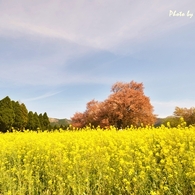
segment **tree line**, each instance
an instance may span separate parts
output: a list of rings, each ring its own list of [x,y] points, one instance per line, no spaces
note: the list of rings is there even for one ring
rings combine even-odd
[[[14,101],[12,100],[7,96],[1,100],[0,101],[0,131],[2,132],[6,132],[7,130],[11,131],[14,127],[15,130],[19,130],[21,131],[25,129],[34,130],[40,129],[41,130],[45,130],[49,128],[50,124],[49,119],[46,112],[43,114],[42,113],[38,115],[37,112],[28,111],[24,103],[20,103],[19,101]]]
[[[94,100],[89,101],[86,106],[86,110],[82,113],[80,112],[76,112],[71,119],[70,123],[71,123],[73,127],[80,128],[84,127],[90,124],[95,127],[99,126],[102,128],[106,128],[112,125],[118,128],[124,128],[132,125],[137,127],[142,126],[148,125],[152,125],[156,124],[157,117],[153,112],[153,107],[150,102],[150,97],[145,96],[143,83],[139,83],[132,81],[128,83],[116,82],[111,88],[111,93],[106,100],[101,102]],[[66,129],[69,123],[59,125],[58,123],[52,125],[50,122],[46,112],[43,115],[42,113],[38,115],[37,112],[28,111],[24,103],[11,100],[8,96],[0,100],[0,132],[6,132],[7,130],[11,131],[13,128],[21,131],[25,129],[34,130],[48,130],[57,128]],[[184,108],[176,107],[173,116],[167,117],[161,121],[156,126],[169,123],[173,128],[180,124],[180,118],[182,117],[186,123],[187,126],[191,125],[195,125],[195,108]]]
[[[174,112],[173,111],[173,116],[169,116],[164,119],[163,118],[162,125],[163,123],[166,127],[167,126],[168,122],[171,127],[177,127],[181,122],[181,118],[185,121],[186,125],[186,126],[193,125],[195,126],[195,109],[194,107],[188,108],[183,108],[176,106]]]

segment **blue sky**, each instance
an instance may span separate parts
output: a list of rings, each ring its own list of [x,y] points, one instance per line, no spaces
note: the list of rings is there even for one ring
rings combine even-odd
[[[24,102],[27,109],[41,113],[47,112],[49,117],[60,118],[71,118],[75,112],[83,112],[86,107],[86,103],[93,99],[103,101],[109,96],[111,87],[116,81],[127,82],[134,81],[143,82],[145,95],[149,97],[154,108],[154,113],[161,117],[172,115],[176,106],[183,107],[195,107],[195,0],[151,0],[145,1],[119,0],[74,0],[70,1],[64,0],[0,0],[0,99],[9,96],[12,100]],[[178,15],[182,12],[184,16],[172,16],[170,10]],[[190,18],[188,13],[193,14]]]

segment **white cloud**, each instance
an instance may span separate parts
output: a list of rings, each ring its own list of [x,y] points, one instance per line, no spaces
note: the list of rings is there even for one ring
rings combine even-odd
[[[137,69],[133,66],[129,69],[120,70],[114,67],[117,63],[118,68],[125,54],[134,53],[146,46],[142,43],[148,43],[146,49],[152,45],[151,42],[154,41],[153,46],[157,43],[161,46],[158,41],[170,33],[179,31],[178,43],[182,37],[181,48],[186,41],[193,42],[182,36],[182,32],[187,25],[194,25],[195,11],[195,0],[180,1],[176,0],[150,0],[146,1],[142,0],[138,1],[128,0],[115,1],[111,0],[74,0],[70,1],[64,0],[0,0],[0,11],[1,15],[0,20],[0,86],[4,88],[0,93],[17,93],[9,90],[9,87],[20,89],[25,86],[32,87],[32,95],[35,89],[44,87],[48,90],[56,90],[24,100],[32,103],[34,109],[35,100],[47,98],[59,93],[58,89],[71,83],[82,84],[80,83],[101,84],[111,85],[119,79],[126,80],[144,80],[154,82],[160,89],[167,77],[163,68],[172,64],[177,57],[174,56],[172,62],[168,63],[156,72],[150,67],[151,74],[147,74],[147,70]],[[163,117],[170,115],[174,112],[175,106],[184,107],[190,107],[195,105],[195,102],[187,100],[185,101],[172,102],[150,101],[155,109],[155,113]],[[193,18],[182,17],[168,17],[169,9],[186,12],[189,10],[194,14]],[[96,51],[102,54],[106,51],[117,54],[104,60],[104,56],[90,55]],[[87,70],[88,66],[84,67],[86,63],[91,64],[88,56],[93,57],[97,70]],[[140,61],[140,67],[144,65],[148,57],[142,56],[143,61]],[[77,67],[80,63],[80,59],[82,62],[78,69],[69,69],[70,65]],[[166,50],[170,50],[169,46],[173,43],[165,43]],[[174,80],[176,68],[173,72],[173,83],[181,81]],[[160,85],[157,77],[163,77]],[[151,93],[157,93],[152,85]],[[60,105],[63,113],[67,108]],[[156,58],[152,52],[149,58]],[[166,98],[168,90],[164,89]],[[128,60],[128,63],[134,63],[135,61]],[[175,86],[170,84],[169,89]],[[178,73],[176,77],[181,77]],[[149,59],[148,61],[152,62],[154,61]],[[29,94],[24,91],[23,94]],[[185,97],[191,97],[185,94]],[[111,74],[115,72],[119,74]],[[162,75],[158,75],[159,71]]]
[[[53,53],[33,59],[26,59],[19,60],[14,58],[14,62],[5,61],[1,66],[0,79],[9,80],[18,83],[32,84],[35,85],[39,84],[48,85],[65,84],[75,82],[101,82],[109,83],[113,82],[114,78],[97,78],[86,73],[80,73],[75,71],[73,75],[66,71],[65,67],[63,71],[60,69],[67,66],[67,60],[82,55],[98,50],[106,50],[112,52],[119,52],[120,54],[135,51],[138,44],[159,36],[176,28],[193,22],[194,20],[186,18],[171,18],[167,16],[170,9],[187,10],[191,8],[195,4],[193,0],[183,1],[174,0],[170,1],[166,0],[160,1],[156,0],[142,1],[131,1],[127,0],[119,1],[109,1],[97,0],[93,1],[85,0],[81,1],[77,0],[70,1],[52,0],[45,0],[41,1],[35,0],[19,0],[15,1],[9,0],[4,0],[0,2],[0,37],[7,38],[20,38],[21,41],[26,40],[34,40],[39,43],[44,39],[45,48],[40,48],[47,50],[47,42],[53,42],[57,44],[56,49],[52,51]],[[17,45],[18,49],[21,46]]]
[[[176,0],[170,1],[166,0],[162,1],[152,0],[146,2],[142,1],[137,2],[124,0],[122,1],[83,1],[75,0],[70,2],[57,0],[55,1],[39,1],[21,0],[15,1],[7,0],[0,4],[1,17],[0,20],[0,34],[11,36],[24,36],[25,33],[28,36],[40,36],[60,39],[88,47],[115,52],[123,48],[125,44],[131,45],[135,43],[144,41],[170,31],[181,26],[194,22],[187,17],[183,18],[172,18],[168,17],[169,10],[174,9],[186,11],[192,8],[195,3],[191,0],[179,2]]]

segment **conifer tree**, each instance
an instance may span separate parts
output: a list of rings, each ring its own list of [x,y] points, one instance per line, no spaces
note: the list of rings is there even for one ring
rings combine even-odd
[[[41,112],[38,117],[39,117],[39,119],[40,129],[44,130],[43,120],[43,116]]]
[[[34,130],[35,128],[35,124],[34,115],[32,111],[29,111],[28,116],[28,120],[26,128],[30,130]]]
[[[43,114],[43,126],[44,130],[47,130],[49,128],[50,122],[46,112]]]
[[[37,130],[38,128],[41,129],[41,126],[39,121],[39,117],[36,111],[34,114],[34,125],[35,125],[33,130]]]
[[[18,102],[12,101],[13,108],[15,116],[13,126],[16,129],[22,130],[26,127],[28,120],[28,112],[25,105],[23,103],[21,104],[17,101]]]
[[[8,130],[10,130],[14,122],[14,113],[11,100],[7,95],[6,97],[1,100],[0,103],[0,131],[5,132]]]
[[[28,120],[28,111],[24,103],[23,103],[19,106],[21,107],[22,117],[22,124],[23,126],[21,127],[25,128],[27,124]]]

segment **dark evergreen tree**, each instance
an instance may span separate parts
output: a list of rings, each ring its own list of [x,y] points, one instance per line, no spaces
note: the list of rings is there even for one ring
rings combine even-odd
[[[56,130],[60,128],[59,125],[55,124],[53,127],[53,130]]]
[[[1,100],[0,103],[0,131],[5,132],[8,130],[10,130],[14,122],[14,113],[11,100],[7,95],[6,97]]]
[[[44,129],[42,130],[47,130],[49,128],[50,122],[46,112],[43,114],[43,127]]]
[[[28,112],[25,105],[23,103],[21,104],[17,101],[18,102],[12,101],[13,108],[15,116],[13,126],[15,129],[22,130],[26,127],[28,120]]]
[[[12,129],[12,127],[19,130],[27,129],[32,130],[38,130],[36,129],[47,130],[49,127],[51,130],[50,122],[46,112],[43,114],[39,114],[38,116],[37,112],[34,113],[31,111],[28,112],[27,108],[26,108],[25,104],[18,102],[12,101],[8,96],[1,100],[0,101],[0,131],[5,132]]]
[[[14,109],[14,116],[15,114],[13,126],[15,129],[20,129],[22,125],[22,115],[19,102],[17,101],[18,102],[12,101],[13,111]]]
[[[39,114],[38,118],[39,116],[39,120],[40,128],[42,130],[44,130],[43,119],[43,115],[41,114]]]
[[[35,124],[34,115],[32,111],[31,110],[28,114],[28,120],[26,128],[30,130],[34,130],[35,128]]]
[[[27,124],[28,120],[28,111],[24,103],[23,103],[19,106],[21,107],[22,117],[22,126],[23,124],[22,128],[25,128]]]
[[[34,123],[35,125],[33,130],[41,129],[41,126],[39,121],[39,117],[36,111],[34,114]]]

